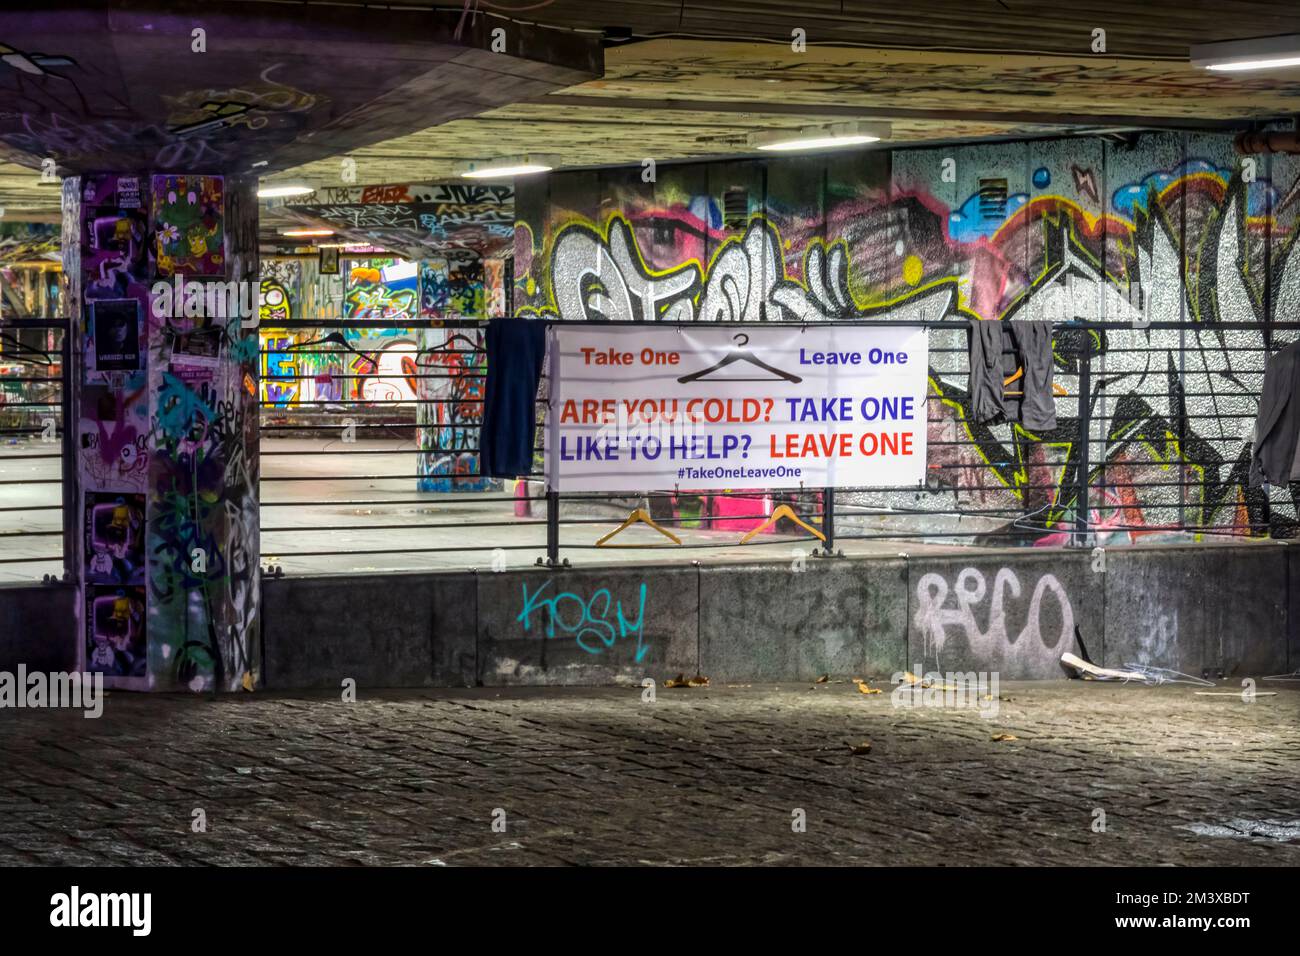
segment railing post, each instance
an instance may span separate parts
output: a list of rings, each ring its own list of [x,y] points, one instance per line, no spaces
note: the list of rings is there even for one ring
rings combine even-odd
[[[1090,448],[1091,426],[1091,365],[1090,332],[1085,328],[1083,332],[1083,353],[1080,361],[1079,390],[1078,400],[1079,404],[1078,420],[1080,433],[1075,516],[1076,535],[1073,540],[1076,547],[1085,548],[1090,547],[1089,519],[1090,513]]]
[[[60,469],[62,500],[63,557],[65,579],[74,573],[78,551],[77,526],[78,475],[76,469],[75,452],[76,416],[74,412],[74,371],[72,367],[72,320],[68,320],[63,326],[60,348],[60,410],[61,420]]]
[[[556,567],[560,566],[559,551],[559,494],[548,486],[546,494],[546,514],[547,554],[546,563],[548,567]]]
[[[834,487],[825,487],[823,491],[823,506],[822,531],[825,537],[822,553],[827,557],[833,557],[835,553],[834,540],[835,536],[834,523],[835,518],[834,501]]]

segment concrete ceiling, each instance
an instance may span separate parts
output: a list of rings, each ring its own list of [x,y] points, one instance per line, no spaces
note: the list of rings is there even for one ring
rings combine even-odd
[[[654,39],[609,48],[604,77],[552,94],[418,132],[351,153],[360,182],[429,181],[451,176],[458,161],[496,157],[523,150],[556,155],[565,166],[584,166],[754,154],[746,142],[750,133],[855,119],[878,119],[891,123],[893,144],[1157,127],[1234,129],[1300,112],[1300,69],[1265,75],[1222,76],[1194,70],[1186,63],[1093,55],[1057,56],[819,47],[795,54],[785,43],[731,43],[693,39]],[[338,160],[305,165],[287,174],[320,186],[337,185]]]
[[[674,0],[496,2],[469,0],[448,11],[482,34],[503,23],[511,31],[537,23],[586,31],[587,38],[605,37],[604,74],[540,93],[519,86],[510,102],[457,119],[435,95],[406,93],[407,131],[357,147],[331,131],[316,138],[326,152],[285,171],[281,179],[301,178],[318,187],[346,186],[340,159],[354,161],[356,184],[435,182],[453,177],[457,163],[529,152],[555,154],[565,166],[584,166],[752,154],[749,133],[857,118],[888,120],[894,144],[1136,128],[1237,128],[1300,113],[1300,70],[1230,76],[1194,71],[1186,62],[1191,43],[1300,31],[1300,3],[1235,2],[1228,17],[1223,4],[1194,0],[1158,0],[1142,4],[1101,0],[1068,8],[1018,0],[922,0],[892,5],[835,0],[727,3]],[[33,204],[57,202],[57,191],[40,192],[31,173],[0,168],[0,204],[13,184]],[[332,7],[310,3],[277,5],[298,17],[315,18]],[[796,54],[789,43],[793,28],[807,30],[808,48]],[[271,5],[259,0],[223,4],[223,8],[261,11]],[[1094,29],[1106,30],[1106,53],[1091,53]],[[364,19],[385,19],[396,14],[377,6],[364,11]]]
[[[602,46],[594,34],[512,23],[498,51],[484,18],[468,18],[455,11],[385,10],[380,16],[359,6],[272,3],[124,0],[102,3],[51,1],[27,10],[0,10],[0,160],[62,175],[93,170],[165,170],[269,174],[578,83],[602,73]],[[26,194],[0,197],[12,219],[27,202],[49,207],[59,191],[39,188],[40,179],[6,170],[0,173],[0,186],[14,185]]]

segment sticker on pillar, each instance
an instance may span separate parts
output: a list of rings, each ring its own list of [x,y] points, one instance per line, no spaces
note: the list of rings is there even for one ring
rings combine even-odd
[[[135,293],[133,286],[143,283],[148,278],[147,249],[147,215],[144,209],[125,209],[104,205],[88,205],[85,214],[82,248],[82,272],[85,284],[84,298],[88,300],[108,298],[122,298]]]
[[[123,175],[117,177],[116,186],[116,195],[117,205],[123,209],[138,209],[143,208],[141,177]]]
[[[224,253],[224,179],[218,176],[157,175],[152,178],[152,207],[158,276],[225,276],[226,260]]]
[[[190,365],[211,367],[218,366],[222,336],[222,329],[217,327],[207,327],[176,334],[172,351],[172,361]]]
[[[85,581],[94,584],[144,584],[145,563],[144,552],[145,503],[143,494],[123,494],[88,492],[85,498],[85,518],[84,522],[86,567]]]
[[[137,373],[144,367],[141,346],[144,337],[142,323],[143,316],[140,302],[135,299],[102,299],[87,303],[88,319],[86,333],[86,382],[109,382],[114,373]]]
[[[147,677],[147,655],[145,603],[145,590],[143,586],[108,587],[104,586],[87,587],[85,619],[87,623],[86,670],[106,677],[143,678]]]

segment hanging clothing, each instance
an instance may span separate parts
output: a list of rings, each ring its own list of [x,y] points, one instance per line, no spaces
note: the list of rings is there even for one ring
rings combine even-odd
[[[1018,422],[1033,431],[1050,431],[1056,428],[1055,402],[1053,391],[1052,325],[1050,321],[980,320],[971,323],[969,342],[969,383],[972,419],[980,423],[1002,421]],[[1021,368],[1024,374],[1009,386],[1003,383]]]
[[[1287,346],[1269,358],[1266,364],[1261,396],[1253,434],[1249,483],[1253,487],[1264,485],[1284,486],[1293,480],[1300,480],[1300,341]]]
[[[481,474],[486,477],[516,477],[532,473],[536,430],[536,399],[545,357],[547,324],[543,321],[517,318],[489,319],[486,337],[487,370],[480,438]]]

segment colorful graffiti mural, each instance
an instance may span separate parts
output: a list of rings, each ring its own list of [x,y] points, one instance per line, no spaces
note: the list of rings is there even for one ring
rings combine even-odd
[[[478,330],[454,329],[431,329],[423,332],[425,345],[420,354],[420,397],[426,401],[418,407],[419,441],[422,454],[418,456],[420,491],[479,491],[499,488],[500,482],[479,476],[479,447],[486,368],[483,333]]]
[[[1033,516],[1050,527],[1073,517],[1081,452],[1078,372],[1085,354],[1091,361],[1089,472],[1094,517],[1115,542],[1175,529],[1238,531],[1268,518],[1277,534],[1294,532],[1298,486],[1265,494],[1246,487],[1249,439],[1267,342],[1288,341],[1289,333],[1269,330],[1270,321],[1295,318],[1300,299],[1300,258],[1292,254],[1300,195],[1300,164],[1292,157],[1257,158],[1243,165],[1227,136],[1152,134],[1127,143],[1079,139],[680,167],[645,185],[634,172],[558,174],[518,190],[515,277],[520,312],[566,320],[753,321],[1078,319],[1127,323],[1125,328],[1060,332],[1056,339],[1057,429],[1044,434],[972,421],[966,388],[965,330],[932,333],[931,482],[921,494],[925,509]],[[864,502],[918,506],[917,491],[861,495]]]
[[[364,319],[410,318],[418,314],[418,284],[419,268],[416,263],[393,259],[355,260],[349,271],[344,300],[344,318]]]

